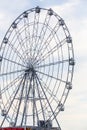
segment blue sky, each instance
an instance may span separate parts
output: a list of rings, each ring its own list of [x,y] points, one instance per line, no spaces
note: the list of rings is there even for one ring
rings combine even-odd
[[[1,42],[6,32],[10,25],[17,16],[24,11],[30,8],[34,7],[38,5],[41,7],[47,8],[51,8],[59,15],[65,20],[66,25],[67,25],[72,36],[75,54],[75,58],[76,62],[74,75],[73,84],[73,88],[71,92],[70,93],[65,106],[65,110],[64,112],[59,114],[59,122],[61,126],[62,130],[87,130],[87,0],[44,0],[0,0],[0,42]]]

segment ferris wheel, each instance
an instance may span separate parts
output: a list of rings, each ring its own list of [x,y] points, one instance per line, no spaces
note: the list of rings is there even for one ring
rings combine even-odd
[[[75,61],[74,60],[74,56],[72,40],[68,29],[63,19],[59,16],[51,9],[47,9],[41,8],[38,6],[28,10],[24,12],[18,17],[16,19],[11,25],[5,35],[1,44],[0,49],[0,109],[1,107],[0,125],[1,127],[10,126],[14,127],[21,126],[37,126],[46,127],[50,126],[51,127],[57,125],[59,129],[61,129],[58,122],[58,115],[60,111],[64,111],[64,105],[70,90],[72,89],[72,81]]]

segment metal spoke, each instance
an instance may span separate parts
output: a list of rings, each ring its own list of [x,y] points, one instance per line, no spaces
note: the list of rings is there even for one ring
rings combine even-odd
[[[37,70],[35,71],[37,72],[50,78],[52,78],[56,80],[58,80],[64,83],[65,83],[67,82],[63,80],[58,78],[54,77],[51,75],[41,72]]]
[[[15,89],[11,94],[9,97],[9,98],[4,106],[4,107],[8,105],[9,105],[10,101],[11,98],[12,100],[13,95],[16,90],[16,86]],[[18,86],[19,85],[21,81],[20,80],[19,78],[18,82],[19,82]],[[16,81],[16,83],[17,83],[17,82]]]
[[[10,62],[18,65],[24,67],[28,67],[26,66],[25,66],[19,63],[12,60],[5,58],[7,57],[2,57],[3,59]]]
[[[21,49],[24,54],[24,51],[25,53],[24,48],[26,50],[25,46],[23,49],[23,45],[22,47],[23,43],[22,45],[23,40],[20,32],[18,28],[16,28],[15,31],[17,38],[18,41],[20,45]]]
[[[44,85],[44,89],[47,90],[45,91],[49,93],[50,97],[54,100],[55,100],[56,104],[57,103],[59,102],[56,96],[56,94],[55,96],[51,90],[50,89],[48,85],[47,87],[47,84],[40,78],[41,81]]]
[[[35,26],[36,22],[35,24],[36,16],[36,12],[34,15],[34,20],[32,32],[32,39],[31,43],[32,43],[30,47],[31,49],[31,59],[33,55],[33,50],[34,38],[35,37],[34,34]]]
[[[57,45],[56,45],[45,54],[44,55],[42,54],[40,59],[35,62],[35,64],[38,63],[39,64],[43,61],[45,60],[51,55],[57,51],[58,51],[58,49],[62,47],[66,42],[64,38],[61,42],[57,43]]]
[[[45,41],[45,42],[42,43],[44,44],[41,44],[39,49],[38,50],[36,58],[37,58],[38,54],[40,56],[44,53],[45,49],[49,46],[51,41],[52,41],[53,38],[56,38],[54,37],[56,33],[59,29],[60,27],[58,23],[57,23],[54,28],[53,28]],[[40,50],[40,51],[39,52],[39,50]]]
[[[35,89],[34,78],[34,74],[31,76],[33,76],[33,80],[32,78],[33,84],[32,83],[33,89],[32,87],[33,91],[32,93],[33,95],[33,126],[35,126]]]
[[[37,111],[36,101],[35,103],[35,108],[36,110],[37,122],[39,121],[38,110]]]
[[[30,95],[30,90],[31,90],[32,75],[30,75],[29,80],[30,82],[29,83],[28,91],[27,91],[27,101],[28,101],[29,95]],[[21,126],[23,122],[23,120],[21,121]],[[26,118],[26,122],[27,122],[27,118]],[[27,109],[27,106],[26,106],[26,109]],[[28,103],[28,102],[27,102]],[[26,111],[26,110],[25,110]]]
[[[21,105],[22,97],[25,85],[26,77],[24,74],[24,79],[23,80],[25,81],[23,81],[21,90],[19,103],[18,106],[17,112],[15,120],[14,126],[16,126],[17,121],[20,108]]]
[[[46,94],[41,83],[41,82],[38,77],[36,73],[36,77],[39,84],[43,92],[46,99],[51,110],[53,115],[54,115],[54,117],[57,123],[59,129],[61,130],[60,126],[54,112],[51,106],[51,104],[50,104]]]
[[[38,65],[34,68],[38,68],[47,67],[54,65],[61,64],[62,63],[69,62],[68,58],[67,60],[58,61],[47,64],[41,65],[36,64]]]
[[[21,60],[24,64],[25,63],[24,60],[24,58],[23,57],[17,49],[18,48],[16,48],[12,45],[10,41],[8,43],[9,47],[11,47],[11,48],[17,55]]]
[[[5,120],[10,109],[16,96],[20,88],[21,87],[18,87],[14,95],[12,100],[11,101],[8,109],[5,116],[4,117],[3,122],[2,120],[1,126],[1,128]],[[22,83],[23,78],[21,81]],[[21,83],[20,82],[20,84],[21,84]]]
[[[38,44],[39,46],[37,51],[37,55],[35,56],[35,60],[37,57],[39,53],[39,50],[40,50],[42,44],[45,37],[45,35],[47,30],[47,27],[49,26],[49,22],[51,17],[48,14],[46,16],[40,33],[40,36],[37,42],[36,42],[36,46]],[[34,55],[35,55],[35,52]],[[39,43],[39,44],[38,43]]]
[[[12,88],[14,84],[19,81],[20,78],[22,77],[23,73],[20,75],[11,82],[4,87],[0,92],[1,94],[5,93],[5,91],[11,88],[11,86]]]
[[[40,102],[42,113],[44,121],[45,121],[45,115],[42,103],[41,99],[40,92],[38,87],[39,85],[37,81],[37,78],[35,78],[36,82],[36,85],[37,89]]]
[[[26,89],[26,94],[25,101],[24,109],[21,122],[21,126],[22,126],[24,118],[25,113],[26,115],[27,103],[28,99],[31,87],[32,76],[31,74],[30,80],[29,87],[27,85],[26,88],[27,90],[27,86],[28,88],[28,93],[27,91]],[[27,122],[27,119],[24,120],[26,120],[25,123]]]
[[[37,108],[36,103],[35,101],[34,104],[36,110],[37,122],[39,121],[39,117]],[[34,76],[34,81],[35,85],[37,85],[37,83],[35,78]],[[36,87],[37,86],[35,86],[35,87]],[[38,93],[38,90],[37,91]]]
[[[24,25],[25,37],[25,41],[26,47],[25,47],[27,51],[28,47],[28,42],[27,37],[28,39],[27,30],[26,24],[28,27],[27,21],[26,23],[26,19],[29,19],[25,17],[24,20]]]
[[[28,17],[28,15],[25,19],[24,17],[24,21],[25,31],[26,43],[26,49],[29,49],[29,56],[31,59],[31,47],[30,49],[32,42],[30,40],[30,24],[29,26],[30,23]],[[28,39],[27,40],[27,38],[28,38]]]
[[[17,73],[25,71],[25,69],[21,69],[23,70],[18,70],[10,72],[0,74],[0,78],[2,76],[5,76]]]
[[[37,45],[37,41],[39,37],[38,36],[39,25],[37,24],[39,24],[39,20],[40,14],[38,13],[35,14],[34,27],[34,34],[33,32],[34,36],[33,39],[34,37],[34,44],[35,42],[33,55],[32,57],[34,57],[36,52]]]
[[[25,94],[26,92],[25,101],[23,112],[22,118],[21,125],[22,126],[24,118],[25,115],[26,117],[26,113],[27,103],[28,98],[27,97],[27,88],[28,82],[26,81],[27,82],[26,85],[26,89]],[[26,118],[25,120],[25,126],[26,124]]]

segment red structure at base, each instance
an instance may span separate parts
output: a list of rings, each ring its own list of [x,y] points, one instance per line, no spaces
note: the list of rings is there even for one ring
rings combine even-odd
[[[11,127],[7,127],[5,128],[0,128],[0,130],[24,130],[26,128],[19,128],[13,127],[15,128]],[[29,130],[30,130],[30,129],[29,128]]]
[[[3,128],[4,127],[0,128],[0,130],[60,130],[60,129],[56,127],[48,128],[36,127],[5,127]]]

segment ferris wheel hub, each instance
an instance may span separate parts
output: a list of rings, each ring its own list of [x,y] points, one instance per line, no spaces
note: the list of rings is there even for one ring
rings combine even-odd
[[[28,75],[31,73],[34,74],[35,72],[34,68],[31,64],[31,66],[28,66],[30,67],[25,70],[25,74],[29,74]]]

